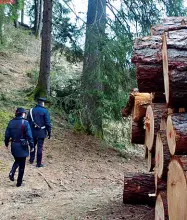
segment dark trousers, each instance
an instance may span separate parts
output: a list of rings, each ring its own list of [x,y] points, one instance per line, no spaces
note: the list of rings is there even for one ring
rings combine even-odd
[[[36,144],[37,146],[37,165],[40,165],[42,162],[42,156],[43,148],[44,138],[34,138],[34,142],[35,150],[32,152],[30,152],[30,162],[33,163],[35,159],[36,149]]]
[[[25,168],[26,157],[14,157],[15,161],[10,172],[12,175],[13,177],[15,173],[17,168],[19,168],[18,171],[18,175],[17,182],[18,184],[22,184],[23,177]]]

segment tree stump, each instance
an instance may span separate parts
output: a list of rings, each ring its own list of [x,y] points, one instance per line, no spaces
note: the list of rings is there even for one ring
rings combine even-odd
[[[168,176],[167,183],[167,193],[168,209],[169,219],[172,220],[186,220],[187,218],[187,184],[186,180],[187,170],[187,159],[186,155],[181,157],[173,158],[170,163],[169,166]]]
[[[155,208],[155,220],[169,220],[168,215],[168,208],[167,199],[167,195],[166,191],[161,191],[163,192],[159,192],[157,196]]]
[[[169,115],[167,119],[167,140],[169,148],[171,155],[178,155],[187,154],[187,131],[186,133],[187,127],[187,113],[176,113]]]
[[[155,162],[155,169],[157,170],[157,174],[159,179],[164,178],[162,179],[167,179],[168,166],[170,161],[170,154],[168,145],[167,141],[166,132],[165,130],[161,130],[157,133],[156,144]]]
[[[155,189],[154,188],[154,175],[151,173],[127,173],[129,174],[125,174],[124,181],[123,200],[124,203],[127,204],[142,204],[155,205],[155,202],[156,198],[151,196],[149,196],[149,194],[153,194]]]
[[[167,110],[165,103],[153,103],[147,107],[146,116],[145,115],[144,125],[146,130],[145,133],[145,144],[151,152],[153,147],[154,143],[156,143],[156,135],[160,128],[160,125],[162,117],[166,114]]]

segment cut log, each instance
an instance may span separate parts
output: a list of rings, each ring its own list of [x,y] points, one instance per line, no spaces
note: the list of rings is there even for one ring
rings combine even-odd
[[[154,170],[155,164],[155,153],[154,152],[150,152],[148,149],[148,155],[147,162],[148,168],[148,172],[152,172]]]
[[[164,93],[164,83],[163,72],[163,68],[162,63],[152,64],[147,63],[149,64],[136,63],[136,76],[137,80],[138,88],[140,92],[149,92],[147,93],[155,92]]]
[[[169,220],[168,213],[167,195],[166,191],[162,191],[164,192],[159,192],[159,194],[157,196],[155,208],[155,220]]]
[[[163,23],[165,26],[170,25],[175,25],[173,26],[179,25],[183,25],[187,24],[187,17],[183,16],[183,17],[178,16],[180,17],[174,17],[170,16],[172,17],[165,17],[162,22],[163,22]]]
[[[162,57],[161,53],[162,43],[162,37],[160,36],[150,36],[146,37],[136,38],[134,42],[134,51],[132,59],[132,61],[135,65],[137,63],[146,64],[158,64],[158,63],[162,64]]]
[[[165,103],[153,103],[147,107],[146,115],[145,118],[144,123],[146,131],[145,134],[145,144],[148,148],[151,151],[155,149],[152,149],[154,143],[156,143],[156,135],[160,128],[160,125],[162,117],[167,114],[167,109]]]
[[[136,74],[139,92],[159,92],[163,93],[164,91],[163,75],[162,60],[162,54],[161,50],[162,46],[162,37],[160,36],[147,36],[149,37],[137,38],[136,39],[134,43],[134,53],[132,58],[132,62],[136,65]]]
[[[146,111],[148,105],[151,104],[152,100],[152,95],[149,93],[136,93],[134,99],[135,97],[134,103],[133,114],[132,112],[133,119],[134,121],[138,121],[144,117],[145,117]]]
[[[169,219],[172,220],[186,220],[187,218],[187,184],[186,180],[187,170],[187,156],[182,156],[184,157],[173,158],[170,163],[169,166],[168,176],[167,185],[167,193],[168,209]]]
[[[126,105],[122,111],[122,117],[127,117],[131,114],[134,107],[135,94],[139,91],[138,90],[137,88],[133,88],[129,96],[129,98]]]
[[[160,129],[161,130],[166,130],[167,126],[167,118],[168,117],[164,116],[161,118]]]
[[[187,131],[186,133],[187,127],[187,113],[176,113],[169,115],[167,119],[167,140],[169,148],[171,155],[178,155],[187,154]]]
[[[166,132],[165,130],[161,130],[157,133],[156,144],[155,162],[155,169],[157,170],[157,174],[159,179],[164,178],[162,179],[167,179],[168,166],[169,164],[170,158],[170,154],[168,145],[167,141]]]
[[[125,174],[124,181],[123,200],[124,203],[131,204],[144,204],[153,205],[154,207],[155,203],[156,197],[149,196],[149,194],[154,194],[155,189],[154,188],[154,176],[151,172],[150,174],[146,173],[127,173],[129,174]]]
[[[138,122],[133,121],[131,117],[131,143],[136,144],[141,144],[143,145],[145,141],[145,131],[144,126],[143,119]]]
[[[158,192],[163,191],[165,191],[167,188],[167,181],[164,179],[159,179],[158,176],[156,167],[154,171],[155,183],[155,194],[158,194]]]
[[[152,94],[152,102],[155,103],[166,103],[166,98],[164,93],[155,92],[153,93]],[[163,82],[162,83],[163,85]]]
[[[165,80],[165,94],[167,103],[169,107],[182,108],[183,108],[187,107],[187,101],[186,103],[187,97],[187,66],[184,68],[178,68],[171,70],[170,69],[166,78],[164,74]]]
[[[185,36],[187,35],[187,29],[182,29],[179,31],[175,31],[167,32],[169,33],[163,35],[163,42],[162,51],[163,63],[164,85],[166,98],[166,102],[167,102],[169,107],[175,107],[179,108],[182,107],[186,107],[187,103],[183,101],[187,99],[186,85],[187,85],[186,81],[187,79],[186,75],[187,71],[187,40]]]
[[[161,35],[165,33],[163,32],[177,30],[183,28],[187,28],[187,17],[168,17],[164,19],[163,18],[163,23],[159,25],[153,26],[151,29],[151,34],[154,35]]]

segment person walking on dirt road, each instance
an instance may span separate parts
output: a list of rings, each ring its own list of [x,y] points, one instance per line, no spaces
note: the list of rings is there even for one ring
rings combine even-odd
[[[9,179],[14,182],[14,176],[17,168],[19,167],[18,173],[17,184],[16,186],[18,187],[22,185],[23,178],[25,167],[26,157],[29,156],[28,141],[32,152],[34,149],[34,144],[30,126],[28,122],[24,119],[26,115],[26,112],[24,108],[17,108],[15,115],[16,117],[10,121],[6,130],[5,135],[5,145],[8,149],[9,142],[11,141],[11,152],[14,157],[15,161],[9,174]]]
[[[33,109],[32,107],[28,113],[27,118],[29,122],[31,127],[32,133],[34,140],[34,146],[38,145],[37,146],[37,162],[36,167],[41,167],[45,166],[42,164],[42,153],[43,149],[44,139],[45,139],[47,135],[49,140],[51,136],[51,125],[50,116],[48,110],[44,107],[46,99],[47,98],[38,98],[38,103]],[[35,149],[34,151],[30,153],[30,164],[34,164],[33,163],[35,159]]]

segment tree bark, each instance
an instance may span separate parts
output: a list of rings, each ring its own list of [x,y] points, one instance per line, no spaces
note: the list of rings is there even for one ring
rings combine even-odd
[[[134,46],[134,51],[133,55],[132,60],[136,67],[136,74],[139,92],[159,92],[163,93],[164,91],[163,75],[162,60],[162,55],[161,51],[162,44],[162,40],[161,36],[147,36],[149,37],[137,38],[135,39]]]
[[[138,88],[140,92],[149,92],[147,93],[155,92],[164,93],[164,85],[163,72],[163,68],[161,63],[156,64],[146,63],[148,64],[136,63],[136,76],[137,80]]]
[[[43,0],[36,0],[34,1],[35,3],[35,18],[34,25],[35,33],[36,37],[40,37],[41,36],[42,26],[43,13],[42,12],[43,4]]]
[[[166,32],[176,30],[180,30],[182,28],[187,28],[187,17],[165,17],[167,18],[163,19],[163,23],[159,25],[153,26],[151,29],[152,36],[153,35],[161,35],[165,33],[163,32]]]
[[[149,194],[153,194],[154,192],[154,176],[151,172],[150,174],[146,173],[127,173],[129,174],[125,174],[124,181],[123,200],[124,203],[127,204],[142,204],[155,205],[155,202],[156,198],[154,197],[150,197]]]
[[[89,0],[88,3],[87,21],[86,32],[85,51],[84,55],[83,68],[83,72],[81,80],[81,87],[84,92],[82,95],[82,103],[84,107],[82,114],[82,119],[84,127],[88,134],[94,134],[100,137],[103,137],[102,120],[103,117],[100,108],[102,104],[102,98],[101,98],[103,91],[102,76],[103,70],[102,63],[103,57],[102,52],[105,41],[106,16],[106,1],[104,0],[96,1],[98,0]]]
[[[42,38],[41,55],[40,66],[40,70],[37,88],[38,91],[35,93],[40,93],[35,95],[49,95],[50,93],[50,71],[51,51],[51,41],[52,21],[52,0],[44,0],[44,4],[43,19],[44,21],[42,33]]]
[[[155,194],[157,194],[161,191],[163,191],[167,190],[167,181],[164,179],[160,179],[158,178],[157,169],[154,170],[155,184]]]
[[[173,26],[178,25],[183,25],[187,24],[187,17],[184,16],[180,17],[172,16],[168,16],[170,17],[166,17],[163,19],[163,23],[166,27],[166,25],[175,25]]]
[[[155,220],[169,220],[168,211],[167,197],[167,193],[166,191],[162,191],[158,193],[156,201],[155,210]]]
[[[16,29],[17,28],[19,27],[18,17],[19,19],[19,2],[20,1],[16,0],[15,1],[13,9],[14,25]]]
[[[0,5],[0,44],[3,44],[4,40],[3,39],[3,31],[4,17],[4,5]]]
[[[134,51],[132,59],[132,61],[135,65],[137,63],[146,64],[162,64],[162,56],[161,52],[162,44],[162,37],[160,36],[147,36],[149,37],[137,38],[135,39],[134,44]]]
[[[151,152],[152,150],[153,144],[156,143],[156,137],[157,133],[160,129],[160,125],[162,117],[166,114],[167,114],[167,110],[166,105],[165,103],[153,103],[147,107],[147,109],[144,123],[145,125],[145,144]]]
[[[21,25],[24,24],[24,6],[23,4],[23,9],[21,11]]]
[[[175,113],[170,115],[169,115],[167,119],[167,139],[170,153],[172,154],[170,155],[178,155],[187,154],[187,131],[186,133],[187,127],[187,113]]]
[[[141,144],[143,145],[145,141],[145,131],[143,121],[143,119],[138,122],[133,121],[132,116],[131,118],[131,143],[136,144]]]
[[[167,180],[168,167],[170,160],[170,154],[168,145],[167,140],[166,132],[165,130],[161,130],[157,133],[156,144],[155,162],[155,168],[157,171],[158,178],[161,179],[161,178]]]
[[[165,92],[165,93],[167,97],[167,102],[169,107],[182,108],[186,108],[187,106],[187,101],[186,103],[187,97],[187,92],[186,87],[187,77],[186,72],[187,74],[187,66],[184,68],[177,68],[168,72],[168,79],[169,77],[168,82],[165,83],[168,83],[167,89],[168,87],[168,91]]]
[[[163,36],[163,45],[162,49],[163,63],[164,83],[166,99],[167,102],[169,107],[185,107],[187,104],[183,101],[186,99],[187,95],[185,88],[186,86],[186,82],[187,60],[187,39],[186,39],[187,29],[180,29],[182,30],[166,32]]]
[[[150,172],[154,171],[155,163],[155,152],[152,152],[148,150],[147,166],[148,172]]]
[[[171,220],[182,219],[186,220],[187,218],[187,184],[186,180],[187,170],[187,156],[183,156],[181,157],[173,158],[170,163],[169,166],[168,176],[167,185],[167,193],[168,209],[169,219]]]

